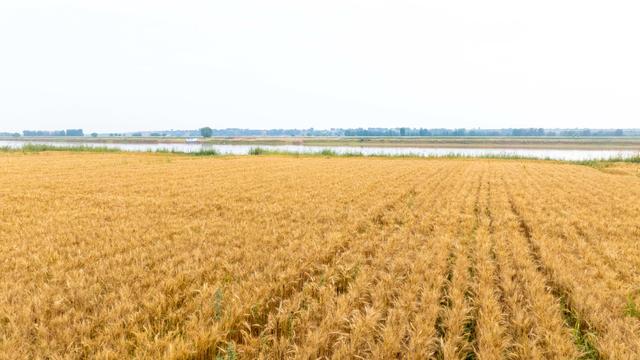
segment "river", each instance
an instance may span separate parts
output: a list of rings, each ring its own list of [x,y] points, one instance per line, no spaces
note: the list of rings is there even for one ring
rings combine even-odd
[[[358,153],[368,156],[375,155],[393,155],[438,156],[449,156],[453,155],[474,157],[475,156],[518,156],[544,159],[567,160],[598,160],[639,156],[640,152],[636,150],[603,150],[567,149],[529,149],[507,148],[450,148],[398,147],[365,147],[343,146],[316,146],[294,145],[235,145],[184,143],[108,143],[83,142],[43,141],[0,140],[0,147],[20,148],[27,143],[40,144],[62,147],[80,146],[113,148],[125,151],[143,152],[165,150],[189,153],[204,150],[214,150],[222,154],[247,155],[251,148],[259,147],[268,150],[301,153],[316,153],[327,149],[339,154]]]

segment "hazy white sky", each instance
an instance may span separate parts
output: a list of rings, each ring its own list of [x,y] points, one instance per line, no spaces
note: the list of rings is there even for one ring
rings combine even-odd
[[[0,0],[0,130],[79,128],[92,131],[196,128],[201,126],[263,128],[398,127],[640,127],[640,1],[541,0],[537,1],[427,1],[327,0],[323,1],[121,0]]]

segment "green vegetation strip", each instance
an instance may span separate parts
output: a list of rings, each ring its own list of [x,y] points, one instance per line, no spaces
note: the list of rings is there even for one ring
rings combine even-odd
[[[640,319],[640,307],[635,303],[633,294],[630,294],[627,299],[627,305],[625,309],[625,315],[627,316],[634,317]],[[638,290],[635,294],[640,298],[640,290]]]
[[[385,158],[420,158],[431,159],[435,158],[442,159],[454,158],[473,159],[533,160],[555,161],[599,168],[606,167],[618,162],[629,163],[640,163],[640,154],[632,157],[618,157],[606,159],[584,160],[559,160],[546,157],[542,158],[529,156],[524,156],[512,154],[491,154],[469,155],[454,153],[439,155],[401,154],[364,154],[361,152],[336,152],[335,150],[325,149],[315,152],[304,152],[296,151],[274,150],[261,147],[251,147],[247,155],[261,156],[259,155],[271,155],[300,157],[313,156],[336,157],[362,157]],[[101,153],[106,152],[110,153],[117,152],[137,152],[102,146],[89,146],[85,145],[71,146],[59,146],[44,144],[34,144],[28,143],[19,148],[14,148],[6,146],[0,148],[0,152],[19,152],[28,153],[50,151],[73,152],[88,152]],[[185,152],[172,149],[161,148],[145,151],[149,153],[172,154],[194,156],[216,156],[225,155],[214,149],[202,149],[198,151],[190,152]]]
[[[29,143],[24,145],[20,148],[5,148],[4,151],[27,152],[57,151],[62,151],[69,152],[67,151],[78,152],[119,152],[122,150],[118,148],[113,148],[102,146],[89,146],[85,145],[71,146],[56,146],[44,144],[35,144]]]
[[[7,147],[9,146],[0,147],[0,152],[11,152],[34,153],[49,151],[68,152],[82,152],[105,153],[115,153],[119,152],[136,153],[136,151],[128,151],[117,148],[102,146],[89,146],[85,145],[71,146],[59,146],[44,144],[26,144],[18,148]],[[158,149],[145,151],[148,153],[170,154],[181,155],[204,156],[211,156],[220,155],[220,153],[213,149],[204,149],[193,152],[184,152],[171,149],[162,148]]]

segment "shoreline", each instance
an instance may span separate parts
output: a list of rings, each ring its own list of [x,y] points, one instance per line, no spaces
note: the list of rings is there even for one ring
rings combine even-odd
[[[46,152],[95,153],[138,154],[159,154],[193,157],[232,157],[277,156],[302,158],[307,157],[342,158],[412,159],[488,159],[507,160],[546,161],[597,167],[604,167],[616,163],[640,163],[640,152],[636,155],[628,157],[597,158],[580,160],[562,159],[547,157],[541,157],[513,154],[477,154],[473,155],[453,153],[424,155],[416,154],[366,154],[359,152],[338,153],[329,149],[313,152],[284,151],[267,149],[257,146],[251,148],[247,154],[235,154],[221,153],[213,149],[203,149],[192,152],[187,152],[165,149],[159,149],[144,151],[133,151],[124,149],[95,146],[63,146],[28,144],[21,148],[0,147],[0,153],[14,153],[33,154]]]
[[[316,146],[375,147],[424,148],[467,148],[490,149],[535,149],[594,150],[640,150],[640,138],[636,137],[620,138],[564,138],[538,137],[427,137],[423,138],[413,137],[400,138],[396,137],[389,138],[379,137],[364,138],[294,137],[289,138],[277,137],[227,137],[199,138],[192,142],[186,142],[186,138],[165,137],[167,138],[147,137],[136,138],[128,137],[104,137],[100,138],[80,137],[0,137],[0,144],[5,141],[31,142],[35,143],[48,142],[58,142],[104,144],[194,144],[272,146],[283,145]]]

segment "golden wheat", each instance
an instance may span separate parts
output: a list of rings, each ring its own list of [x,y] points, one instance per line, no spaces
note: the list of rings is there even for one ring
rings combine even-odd
[[[264,156],[200,158],[165,154],[52,153],[0,153],[0,358],[118,358],[221,359],[338,358],[412,359],[581,358],[635,359],[640,357],[640,246],[640,168],[629,164],[597,168],[544,161],[360,158]]]

